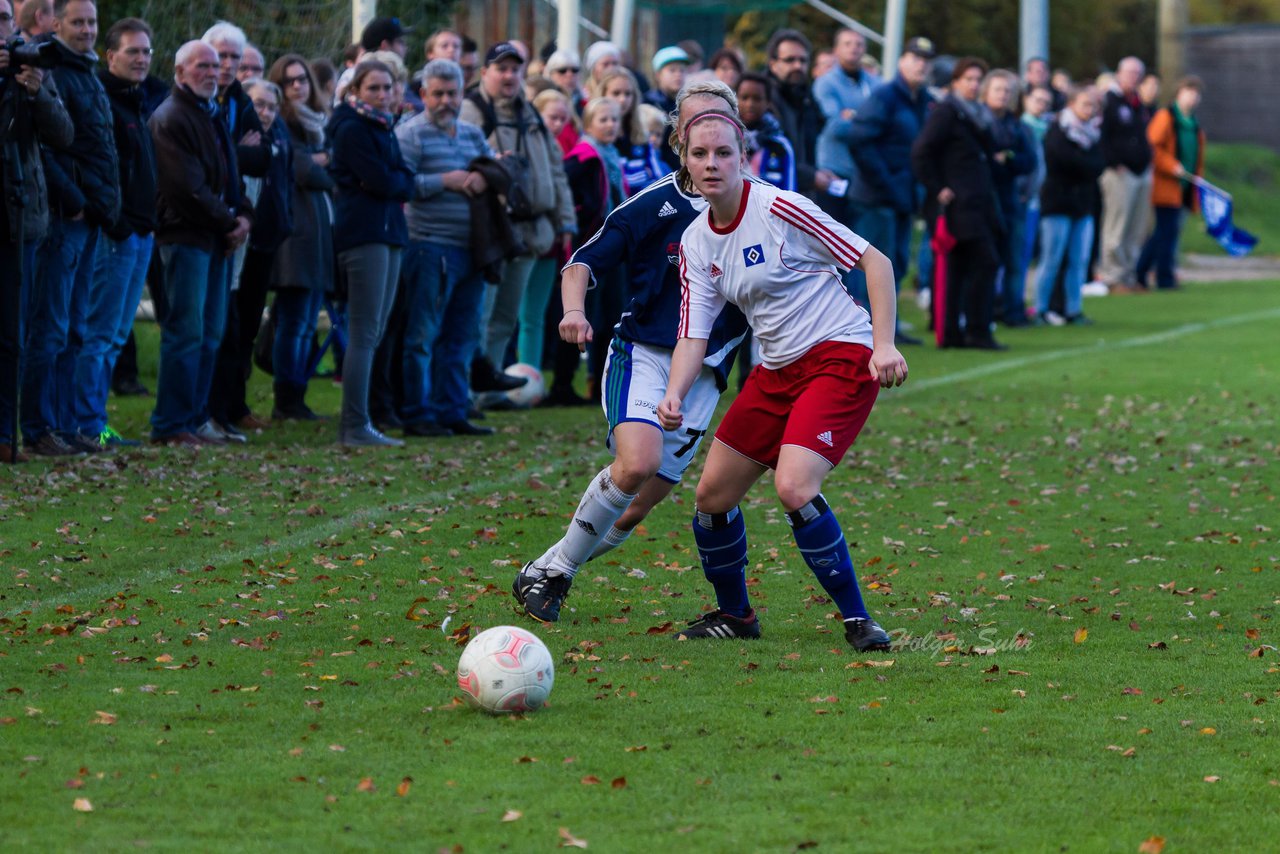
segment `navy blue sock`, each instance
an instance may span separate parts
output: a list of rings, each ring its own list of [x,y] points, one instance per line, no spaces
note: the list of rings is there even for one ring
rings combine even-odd
[[[751,610],[745,581],[745,568],[747,564],[747,542],[744,522],[740,510],[736,507],[725,514],[711,514],[696,512],[693,524],[694,535],[705,576],[714,587],[719,609],[737,617],[746,617]]]
[[[858,584],[842,528],[822,496],[818,495],[810,502],[797,510],[787,514],[787,518],[793,529],[793,535],[804,559],[824,589],[836,604],[845,620],[869,618]]]

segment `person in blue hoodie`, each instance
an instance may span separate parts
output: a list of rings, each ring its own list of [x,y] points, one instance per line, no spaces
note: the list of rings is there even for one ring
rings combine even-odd
[[[394,299],[402,255],[408,236],[402,205],[413,197],[413,174],[404,164],[393,128],[396,119],[390,112],[394,82],[392,70],[379,61],[366,60],[357,65],[343,103],[336,107],[327,130],[334,147],[330,169],[337,186],[334,243],[348,290],[348,346],[343,366],[343,396],[338,439],[345,446],[402,446],[404,441],[385,436],[372,425],[368,412],[369,387],[374,353],[386,327]]]

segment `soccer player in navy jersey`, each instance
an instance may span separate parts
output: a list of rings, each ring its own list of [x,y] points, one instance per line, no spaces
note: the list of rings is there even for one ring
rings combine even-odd
[[[847,452],[867,419],[880,387],[897,386],[907,378],[907,364],[894,345],[896,307],[893,268],[886,256],[828,216],[806,197],[744,178],[743,127],[733,113],[711,109],[686,120],[681,160],[710,209],[692,222],[681,239],[682,300],[678,341],[672,357],[669,385],[657,413],[665,429],[680,428],[717,318],[728,303],[743,310],[761,347],[762,359],[718,427],[696,493],[694,532],[705,575],[715,589],[718,608],[693,621],[677,638],[755,638],[762,633],[746,587],[747,539],[739,502],[767,469],[775,470],[774,484],[803,558],[842,614],[847,641],[858,651],[889,649],[890,637],[870,616],[863,602],[842,528],[821,494],[822,482]],[[867,274],[871,316],[843,289],[841,273],[857,266]]]
[[[706,210],[706,202],[691,189],[684,171],[660,178],[611,212],[598,232],[572,255],[562,274],[563,316],[559,328],[562,339],[584,349],[596,334],[583,311],[586,292],[598,275],[626,263],[628,300],[620,322],[616,325],[602,383],[602,404],[608,424],[608,444],[616,457],[589,484],[562,539],[524,566],[513,582],[514,595],[529,615],[544,622],[555,622],[580,565],[620,545],[654,506],[669,494],[692,460],[712,418],[736,351],[747,330],[742,314],[730,307],[708,327],[708,348],[690,380],[685,421],[678,429],[663,430],[655,409],[667,385],[672,350],[675,346],[680,301],[679,240],[687,225]],[[677,97],[674,126],[701,110],[718,109],[736,113],[736,97],[724,83],[709,80],[684,87]]]

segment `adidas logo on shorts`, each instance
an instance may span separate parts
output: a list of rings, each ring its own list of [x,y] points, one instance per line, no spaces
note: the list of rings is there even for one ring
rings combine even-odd
[[[662,218],[674,215],[678,212],[669,201],[665,201],[658,212],[658,217]]]
[[[824,431],[818,434],[816,438],[829,447],[833,447],[832,435],[831,431]]]

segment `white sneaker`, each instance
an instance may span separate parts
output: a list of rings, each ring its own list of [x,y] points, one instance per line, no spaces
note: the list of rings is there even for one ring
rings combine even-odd
[[[228,443],[228,435],[211,419],[200,426],[195,432],[196,436],[207,443],[220,445]]]
[[[1043,316],[1046,323],[1051,326],[1058,327],[1065,326],[1067,321],[1065,317],[1051,310],[1044,312]]]
[[[1096,280],[1087,283],[1082,286],[1081,294],[1085,297],[1097,297],[1110,295],[1110,289],[1106,283],[1101,281]]]
[[[918,291],[916,295],[916,302],[918,307],[921,311],[928,312],[931,307],[931,289],[927,288],[923,288]]]

